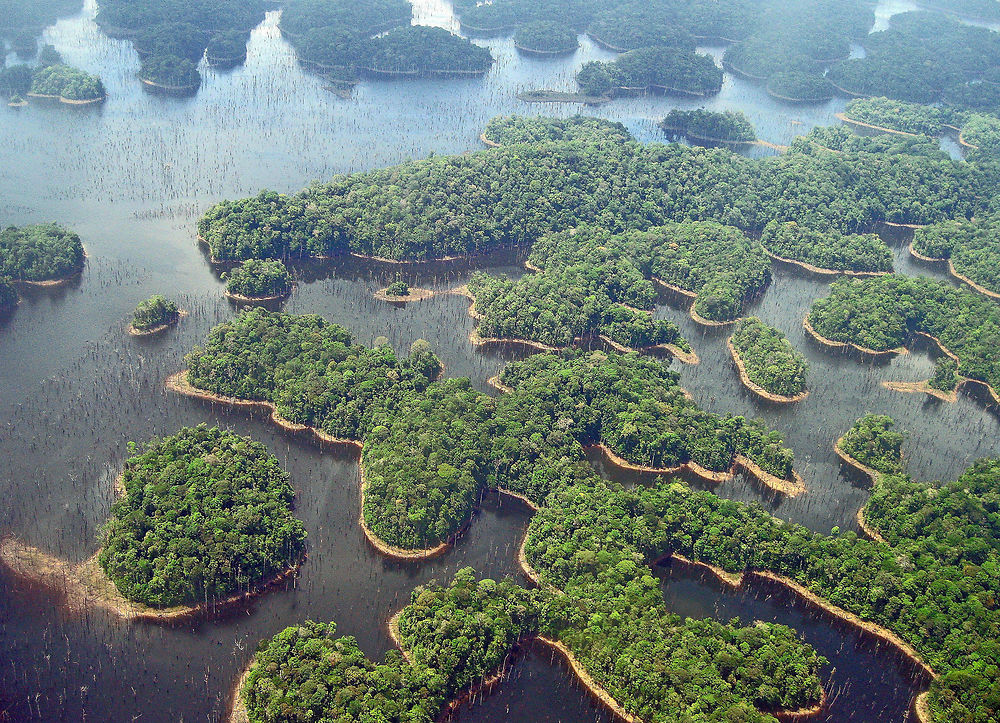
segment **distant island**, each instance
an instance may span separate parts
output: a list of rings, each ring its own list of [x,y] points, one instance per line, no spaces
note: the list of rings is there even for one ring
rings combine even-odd
[[[251,259],[223,276],[226,283],[226,296],[237,301],[275,301],[286,297],[291,293],[292,287],[291,276],[286,266],[280,261]]]
[[[129,333],[134,336],[146,336],[156,334],[177,323],[181,317],[182,313],[175,303],[160,295],[156,295],[139,303],[136,308],[129,329]]]

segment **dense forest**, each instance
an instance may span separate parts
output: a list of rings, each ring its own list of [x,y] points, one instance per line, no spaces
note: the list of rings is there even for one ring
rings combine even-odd
[[[201,85],[201,76],[195,63],[187,59],[173,55],[150,55],[143,59],[139,74],[140,79],[149,85],[172,91],[187,92],[196,91]]]
[[[37,282],[63,279],[74,275],[84,267],[84,249],[78,235],[55,224],[41,224],[19,228],[10,226],[0,232],[0,276],[7,276],[14,280]]]
[[[366,70],[382,74],[414,74],[418,75],[442,73],[485,73],[493,63],[493,57],[488,49],[474,44],[441,28],[421,26],[405,26],[393,29],[363,45],[356,64]]]
[[[1000,245],[996,242],[1000,234],[1000,216],[983,216],[966,222],[946,221],[916,230],[912,244],[913,250],[922,256],[949,260],[954,271],[990,292],[1000,294]]]
[[[554,54],[571,52],[579,46],[576,33],[571,29],[561,24],[550,21],[536,21],[519,26],[514,36],[515,45],[520,50],[538,53]]]
[[[869,414],[858,419],[847,432],[837,442],[838,448],[848,456],[866,466],[883,474],[899,474],[903,473],[902,446],[905,438],[903,434],[895,430],[895,422],[890,416]]]
[[[294,494],[287,474],[263,445],[232,433],[201,425],[149,443],[141,449],[131,443],[133,456],[127,460],[121,479],[122,496],[115,503],[103,531],[103,544],[98,560],[120,592],[130,600],[161,608],[216,600],[258,587],[302,558],[306,534],[301,522],[290,513]]]
[[[934,375],[927,381],[928,387],[947,393],[954,392],[960,380],[957,373],[958,369],[958,363],[950,357],[943,355],[936,361]]]
[[[811,147],[851,154],[865,153],[887,155],[911,155],[924,156],[941,161],[948,159],[948,153],[941,148],[940,141],[935,137],[920,135],[916,136],[891,134],[859,135],[844,126],[818,126],[803,136],[799,136],[791,143],[791,151],[798,153],[809,152]]]
[[[291,274],[281,261],[250,259],[231,271],[224,274],[227,295],[250,299],[267,299],[287,296],[291,292],[292,286]]]
[[[333,437],[363,441],[364,522],[382,541],[409,549],[429,548],[447,539],[467,522],[483,488],[509,489],[542,503],[552,482],[537,466],[562,458],[581,459],[582,446],[601,442],[632,464],[661,468],[694,462],[712,471],[728,472],[742,455],[780,479],[791,479],[792,453],[783,447],[779,436],[759,422],[738,417],[721,417],[701,411],[680,389],[677,376],[659,361],[632,354],[569,351],[564,354],[543,354],[506,367],[501,381],[516,392],[497,399],[472,391],[468,379],[434,382],[441,366],[424,342],[416,342],[408,359],[399,359],[386,345],[370,349],[351,345],[347,331],[313,316],[292,316],[255,309],[213,329],[205,346],[187,356],[189,382],[199,389],[223,395],[274,403],[281,417],[316,428]]]
[[[917,103],[895,100],[883,96],[853,100],[846,105],[845,116],[850,119],[875,126],[908,133],[935,136],[939,135],[944,124],[953,122],[954,113],[944,108]]]
[[[594,96],[611,96],[626,92],[644,92],[655,90],[703,96],[718,93],[722,88],[723,73],[711,56],[700,54],[690,50],[671,47],[651,47],[632,50],[611,61],[591,61],[583,65],[577,75],[577,82],[582,93]]]
[[[834,96],[834,87],[825,77],[801,71],[782,71],[769,76],[766,87],[768,94],[781,100],[796,102],[820,102],[828,100]]]
[[[785,397],[795,397],[805,392],[808,364],[801,352],[797,351],[780,331],[764,323],[755,316],[740,320],[729,342],[742,364],[747,378],[770,394]]]
[[[782,223],[771,221],[762,231],[761,242],[766,250],[778,257],[804,263],[823,270],[874,273],[891,271],[893,258],[891,248],[876,234],[844,234],[836,230],[821,230],[799,225],[793,221]]]
[[[105,95],[105,88],[100,78],[69,66],[56,64],[41,68],[34,73],[30,90],[31,94],[50,96],[56,96],[66,100],[82,102],[103,99]]]
[[[833,154],[811,146],[780,156],[754,160],[725,150],[605,140],[599,142],[571,141],[519,145],[454,156],[436,156],[377,171],[339,176],[290,196],[267,191],[249,199],[223,202],[209,209],[199,222],[199,232],[216,259],[294,258],[350,252],[397,259],[422,259],[481,253],[505,246],[529,245],[548,232],[567,230],[586,222],[616,231],[648,228],[672,220],[709,220],[756,232],[773,220],[852,233],[871,231],[880,221],[923,224],[982,213],[994,205],[1000,167],[984,163],[965,163],[922,156],[861,153]]]
[[[741,111],[714,112],[701,109],[685,111],[675,109],[670,111],[659,126],[666,131],[688,136],[693,139],[739,142],[753,142],[756,138],[756,133],[752,124]]]
[[[160,295],[156,295],[139,303],[134,312],[131,327],[138,332],[147,332],[176,322],[180,316],[180,312],[176,304]]]
[[[483,133],[484,138],[490,142],[499,145],[510,145],[518,143],[531,143],[569,141],[584,141],[589,143],[633,141],[632,135],[622,123],[596,118],[577,115],[567,118],[536,117],[524,116],[497,116],[489,121]]]
[[[17,306],[19,302],[19,296],[16,290],[11,283],[9,278],[0,276],[0,314],[8,312]]]
[[[920,332],[934,337],[959,358],[959,370],[962,375],[985,383],[1000,393],[1000,360],[995,352],[1000,345],[1000,306],[976,292],[956,288],[947,283],[923,277],[888,275],[861,280],[846,279],[833,283],[830,296],[814,301],[807,320],[820,335],[835,342],[851,343],[876,351],[890,350],[909,344],[912,334]]]

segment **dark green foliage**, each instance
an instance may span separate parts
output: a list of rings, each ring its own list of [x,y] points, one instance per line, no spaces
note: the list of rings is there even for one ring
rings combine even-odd
[[[613,141],[569,142],[520,145],[455,156],[439,156],[371,172],[340,176],[291,196],[266,191],[250,199],[223,202],[211,208],[199,222],[199,233],[218,260],[235,260],[256,257],[288,258],[355,253],[399,259],[420,259],[479,253],[506,246],[529,245],[542,235],[588,223],[618,231],[647,228],[673,220],[710,220],[748,230],[761,230],[770,220],[793,220],[813,227],[855,232],[871,230],[878,222],[925,223],[983,213],[996,195],[998,169],[992,165],[964,163],[904,155],[833,154],[816,149],[753,161],[725,150]]]
[[[847,60],[832,67],[828,77],[838,86],[853,94],[885,96],[920,103],[931,103],[940,99],[945,89],[976,79],[987,69],[1000,65],[1000,35],[984,28],[971,26],[929,12],[909,12],[893,16],[889,29],[871,34],[863,42],[867,52],[865,57]]]
[[[517,143],[528,143],[574,141],[584,141],[590,143],[601,143],[606,142],[619,143],[633,140],[631,133],[620,123],[603,119],[577,115],[567,118],[557,118],[533,116],[497,116],[489,121],[484,131],[484,135],[489,141],[502,145],[511,145]]]
[[[543,21],[557,22],[565,28],[582,31],[589,25],[597,8],[602,5],[604,0],[548,0],[542,3],[535,0],[496,0],[489,4],[473,2],[456,2],[456,10],[459,14],[463,27],[471,30],[491,32],[505,32],[529,23]]]
[[[912,244],[913,249],[921,255],[937,259],[948,259],[955,271],[988,290],[1000,294],[1000,245],[996,242],[1000,231],[1000,217],[985,215],[970,221],[945,221],[916,230]]]
[[[601,45],[621,51],[633,50],[644,47],[667,46],[693,50],[696,43],[687,26],[688,13],[683,13],[677,2],[631,2],[622,4],[608,3],[597,15],[587,30],[588,34]]]
[[[391,651],[382,666],[369,662],[353,637],[336,637],[336,625],[309,622],[287,629],[261,644],[241,693],[252,723],[289,723],[313,720],[424,723],[436,720],[445,704],[502,666],[517,640],[537,630],[538,596],[509,581],[476,580],[470,567],[460,570],[447,588],[432,584],[416,588],[399,619],[400,642],[411,660],[405,661],[397,651]]]
[[[895,422],[892,418],[884,415],[869,414],[858,419],[851,428],[838,442],[839,449],[862,464],[884,474],[899,474],[903,472],[902,453],[902,445],[904,441],[904,435],[894,429]]]
[[[954,392],[959,382],[959,378],[957,373],[958,365],[955,360],[947,356],[942,356],[936,361],[934,374],[927,384],[932,388],[947,392]]]
[[[772,394],[790,397],[805,392],[808,364],[804,356],[796,350],[780,331],[765,324],[755,316],[740,320],[730,341],[742,361],[747,376],[751,381]]]
[[[995,116],[980,114],[972,114],[963,125],[961,131],[962,139],[967,143],[977,147],[974,159],[981,159],[987,157],[1000,158],[1000,119]]]
[[[517,47],[526,50],[550,53],[570,52],[578,47],[577,35],[573,30],[559,23],[548,21],[536,21],[519,26],[514,36],[514,41]]]
[[[27,94],[31,88],[34,75],[34,67],[24,64],[17,64],[4,68],[0,68],[0,90],[4,94],[10,96]]]
[[[11,310],[17,306],[19,300],[19,296],[16,290],[10,282],[10,279],[0,275],[0,313],[5,313]]]
[[[478,73],[487,71],[493,63],[493,57],[488,49],[473,44],[468,40],[452,34],[443,28],[410,25],[393,29],[366,43],[363,57],[357,64],[367,69],[383,73],[419,74],[457,72],[471,72]]]
[[[907,343],[912,333],[922,332],[937,338],[960,359],[959,370],[961,375],[982,381],[1000,390],[1000,359],[995,352],[1000,346],[1000,306],[979,294],[928,278],[889,275],[861,280],[841,280],[833,284],[830,296],[814,302],[808,318],[818,333],[832,340],[853,343],[873,350],[889,350]]]
[[[501,380],[517,391],[497,399],[472,391],[467,379],[433,383],[441,367],[425,343],[415,343],[408,360],[399,360],[386,345],[371,350],[352,346],[347,332],[316,317],[295,317],[256,309],[214,329],[204,349],[197,349],[188,356],[189,380],[195,387],[227,396],[273,402],[282,418],[318,428],[331,436],[364,441],[363,466],[367,483],[363,519],[374,533],[391,544],[414,549],[430,547],[448,538],[468,520],[484,488],[511,489],[541,503],[557,479],[548,468],[581,458],[581,445],[602,441],[632,463],[658,467],[675,466],[691,460],[716,471],[730,470],[737,455],[746,455],[770,473],[786,478],[791,475],[791,453],[781,446],[781,438],[758,422],[738,417],[720,417],[701,411],[680,390],[677,376],[658,361],[634,355],[573,353],[538,355],[505,368]]]
[[[245,61],[247,54],[247,43],[250,35],[244,31],[236,30],[230,30],[214,34],[209,41],[205,52],[209,62],[216,65],[227,65]]]
[[[70,100],[79,101],[86,101],[100,99],[105,96],[105,89],[100,78],[75,68],[64,65],[51,65],[39,69],[34,74],[30,90],[33,94],[57,96]]]
[[[311,29],[341,27],[359,36],[368,37],[396,26],[409,25],[412,14],[412,8],[406,0],[365,0],[361,2],[353,2],[349,0],[290,0],[282,11],[281,25],[283,32],[293,37],[304,34]]]
[[[82,6],[82,0],[29,0],[0,0],[0,37],[8,37],[13,39],[23,33],[26,37],[28,33],[22,31],[30,31],[30,38],[33,47],[35,37],[39,35],[45,27],[52,24],[60,17],[71,15],[80,11]],[[27,47],[27,41],[22,39],[19,43]]]
[[[156,607],[207,602],[255,587],[301,559],[306,535],[301,522],[290,513],[294,494],[287,475],[263,445],[229,432],[201,425],[152,442],[126,462],[122,478],[123,496],[115,503],[103,532],[103,545],[98,560],[125,598]]]
[[[773,74],[767,81],[767,90],[769,94],[780,99],[800,102],[823,101],[832,98],[835,90],[830,82],[821,75],[799,71],[787,71]]]
[[[386,296],[403,297],[408,296],[410,293],[409,285],[403,280],[396,280],[389,285],[386,290]]]
[[[291,291],[291,276],[285,265],[280,261],[251,259],[225,275],[226,291],[230,294],[252,299],[262,299],[287,296]]]
[[[174,323],[179,317],[179,311],[177,305],[173,302],[160,295],[156,295],[139,303],[136,308],[133,316],[132,327],[139,331],[148,331],[157,327]]]
[[[762,231],[761,242],[766,250],[780,257],[805,263],[825,270],[867,272],[886,272],[892,270],[893,255],[886,243],[877,234],[844,234],[835,230],[824,231],[802,226],[794,222],[771,222]]]
[[[186,59],[196,64],[200,61],[211,36],[210,32],[203,27],[198,27],[186,21],[159,23],[139,29],[133,37],[133,43],[138,53],[143,57],[151,55],[160,56],[174,56]]]
[[[19,58],[27,60],[33,58],[37,54],[38,50],[35,30],[23,29],[14,36],[11,41],[11,49],[16,53]]]
[[[945,104],[954,108],[995,114],[1000,112],[1000,88],[997,84],[978,79],[948,87],[944,90],[941,100]],[[1000,66],[996,69],[1000,71]]]
[[[714,112],[701,109],[685,111],[675,109],[670,111],[660,125],[665,131],[674,131],[696,139],[747,142],[755,141],[756,134],[752,124],[741,111]]]
[[[942,125],[951,119],[946,110],[936,107],[895,100],[884,97],[869,98],[852,100],[846,107],[845,114],[850,119],[881,127],[910,133],[937,136],[941,133]]]
[[[942,149],[938,139],[927,136],[903,136],[895,134],[858,135],[844,126],[815,127],[807,135],[797,137],[792,143],[791,148],[792,152],[808,152],[809,146],[815,145],[843,153],[864,153],[890,155],[902,154],[923,156],[940,161],[948,159],[948,153]]]
[[[79,236],[55,224],[42,224],[20,228],[10,227],[0,232],[0,276],[8,276],[14,280],[33,281],[45,281],[67,278],[77,273],[82,269],[84,261],[84,250]]]
[[[139,74],[140,79],[168,89],[195,90],[200,87],[201,77],[195,64],[187,59],[171,55],[157,55],[144,58]]]
[[[647,47],[630,51],[609,62],[592,61],[584,65],[576,78],[582,92],[596,96],[625,91],[665,90],[700,95],[717,94],[721,89],[723,74],[710,56],[696,53],[691,50],[672,47]]]
[[[61,56],[51,44],[44,44],[39,54],[37,60],[37,65],[41,68],[54,65],[59,65],[63,64],[63,60]]]

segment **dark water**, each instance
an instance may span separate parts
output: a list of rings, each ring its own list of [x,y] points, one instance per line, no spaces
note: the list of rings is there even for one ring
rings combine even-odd
[[[94,6],[45,32],[67,61],[103,76],[110,98],[98,109],[38,104],[16,111],[0,107],[0,222],[18,224],[56,219],[80,231],[90,256],[83,277],[66,287],[26,291],[20,308],[0,326],[0,420],[0,530],[71,560],[93,555],[129,439],[139,441],[203,421],[222,424],[264,442],[292,474],[311,553],[295,586],[263,596],[249,612],[192,628],[128,624],[97,610],[71,617],[53,596],[0,574],[0,720],[215,720],[257,641],[303,619],[334,620],[376,659],[390,647],[383,623],[421,582],[448,578],[465,564],[488,576],[516,575],[515,552],[530,514],[515,504],[491,501],[456,548],[434,562],[389,563],[371,551],[358,528],[358,475],[355,455],[290,438],[262,419],[165,393],[162,380],[183,367],[183,355],[236,310],[221,297],[221,283],[194,242],[195,219],[215,200],[249,195],[264,187],[293,192],[312,180],[425,156],[474,150],[483,124],[498,113],[571,115],[579,106],[523,104],[513,94],[527,88],[571,89],[574,70],[585,60],[610,57],[586,41],[574,56],[550,61],[519,57],[509,39],[485,40],[500,61],[487,77],[477,80],[361,84],[347,101],[324,90],[322,81],[299,70],[272,14],[253,34],[246,66],[222,73],[208,69],[199,95],[181,100],[147,95],[134,77],[140,63],[130,44],[102,37],[92,22]],[[778,515],[823,531],[854,528],[854,515],[867,497],[866,483],[841,470],[831,445],[855,418],[868,411],[892,414],[910,434],[905,450],[910,471],[920,478],[954,477],[975,457],[1000,454],[1000,423],[981,403],[963,395],[954,406],[885,390],[880,381],[926,379],[934,361],[923,351],[876,364],[826,352],[805,339],[800,322],[813,299],[826,293],[827,281],[778,267],[773,284],[751,310],[786,333],[811,360],[810,398],[792,407],[765,406],[742,388],[724,346],[725,330],[704,330],[666,303],[656,313],[678,320],[703,362],[693,367],[672,363],[698,402],[713,411],[761,416],[784,434],[810,491],[789,501],[740,478],[711,488],[728,497],[762,502]],[[349,328],[363,344],[383,335],[402,352],[418,337],[431,341],[451,376],[470,376],[477,388],[523,350],[470,345],[466,299],[446,294],[401,309],[371,298],[400,269],[379,263],[341,262],[297,268],[300,283],[285,310],[320,314]],[[830,689],[838,695],[823,720],[901,720],[918,685],[892,651],[871,649],[854,634],[757,585],[736,595],[676,570],[664,583],[667,605],[683,614],[775,620],[794,626],[831,661]],[[606,721],[549,651],[529,649],[502,688],[460,713],[464,720]],[[832,123],[842,101],[810,107],[778,105],[752,84],[727,76],[724,91],[705,106],[744,110],[767,140],[782,144],[814,125]],[[135,340],[124,333],[132,307],[153,293],[167,293],[191,314],[157,339]],[[624,122],[643,140],[660,138],[654,123],[673,107],[696,107],[700,103],[669,98],[635,98],[611,103],[592,112]],[[471,263],[423,265],[402,270],[414,284],[445,291],[469,278]],[[419,2],[420,21],[455,27],[447,1]],[[499,255],[476,264],[493,272],[521,273],[516,255]],[[896,233],[897,268],[907,273],[941,273],[914,265]]]

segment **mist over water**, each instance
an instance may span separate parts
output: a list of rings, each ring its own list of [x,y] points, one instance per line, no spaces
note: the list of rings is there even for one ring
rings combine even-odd
[[[277,28],[277,11],[252,32],[246,65],[226,72],[202,66],[204,81],[198,94],[185,100],[147,94],[136,79],[140,62],[130,43],[107,38],[94,25],[95,1],[88,0],[81,15],[60,21],[43,35],[71,64],[102,76],[110,97],[102,106],[77,108],[36,102],[20,110],[0,108],[0,222],[13,225],[55,220],[80,232],[89,256],[83,277],[62,288],[25,290],[21,306],[0,327],[0,531],[75,562],[94,554],[129,440],[140,441],[201,422],[224,425],[263,442],[283,462],[298,493],[297,511],[308,531],[309,558],[295,582],[260,597],[250,610],[220,621],[177,627],[127,623],[96,609],[70,615],[53,595],[0,573],[0,720],[216,721],[258,641],[304,619],[333,620],[376,660],[390,647],[384,621],[408,601],[412,588],[471,564],[483,576],[517,575],[516,551],[531,514],[519,505],[489,497],[470,530],[449,553],[433,561],[404,564],[385,560],[370,549],[359,527],[357,453],[320,447],[283,433],[266,419],[168,394],[162,380],[184,367],[183,356],[237,310],[221,296],[222,284],[195,241],[195,221],[214,201],[251,195],[265,187],[293,193],[312,181],[428,156],[478,150],[482,127],[494,114],[590,114],[621,121],[642,141],[664,141],[656,123],[673,107],[745,111],[763,139],[782,145],[814,126],[834,124],[844,100],[802,107],[772,101],[761,87],[727,74],[721,94],[706,100],[657,97],[621,99],[596,108],[518,102],[516,92],[538,88],[573,90],[575,71],[584,61],[614,57],[584,37],[576,54],[549,60],[520,56],[509,38],[474,40],[492,49],[497,65],[481,80],[361,82],[349,100],[330,93],[321,78],[302,72]],[[777,515],[823,532],[856,529],[855,513],[868,497],[868,483],[841,468],[831,444],[865,412],[890,413],[910,435],[904,449],[908,470],[919,479],[954,478],[976,457],[1000,455],[1000,419],[965,394],[953,405],[886,390],[881,381],[928,378],[934,359],[924,350],[876,363],[827,352],[807,339],[800,324],[812,300],[825,295],[830,281],[778,266],[771,286],[749,310],[783,331],[810,358],[809,398],[791,407],[763,404],[742,387],[724,344],[730,330],[698,327],[679,306],[663,303],[655,313],[677,321],[703,361],[696,367],[670,361],[699,404],[710,411],[760,416],[786,437],[809,492],[790,501],[740,477],[720,485],[695,484],[734,499],[761,502]],[[474,348],[467,339],[473,325],[465,298],[448,294],[399,308],[371,297],[400,271],[412,284],[443,291],[465,282],[475,268],[517,275],[523,254],[499,254],[481,261],[403,267],[352,260],[296,265],[299,284],[284,310],[319,314],[350,329],[361,344],[383,335],[402,353],[417,338],[427,339],[446,365],[446,376],[469,376],[477,388],[523,350],[499,346]],[[791,625],[832,662],[823,673],[833,700],[816,721],[901,720],[920,685],[897,653],[874,645],[787,595],[755,583],[736,593],[691,571],[660,570],[667,606],[682,615],[771,620]],[[463,720],[608,721],[548,650],[531,648],[498,691],[458,713]],[[155,293],[167,294],[191,314],[158,338],[135,340],[125,332],[134,304]],[[416,0],[415,21],[458,30],[451,6],[446,0]],[[893,232],[897,271],[944,278],[939,269],[913,261],[907,252],[908,234]],[[878,17],[914,8],[894,0],[879,5]],[[626,484],[646,484],[650,479],[603,470]]]

